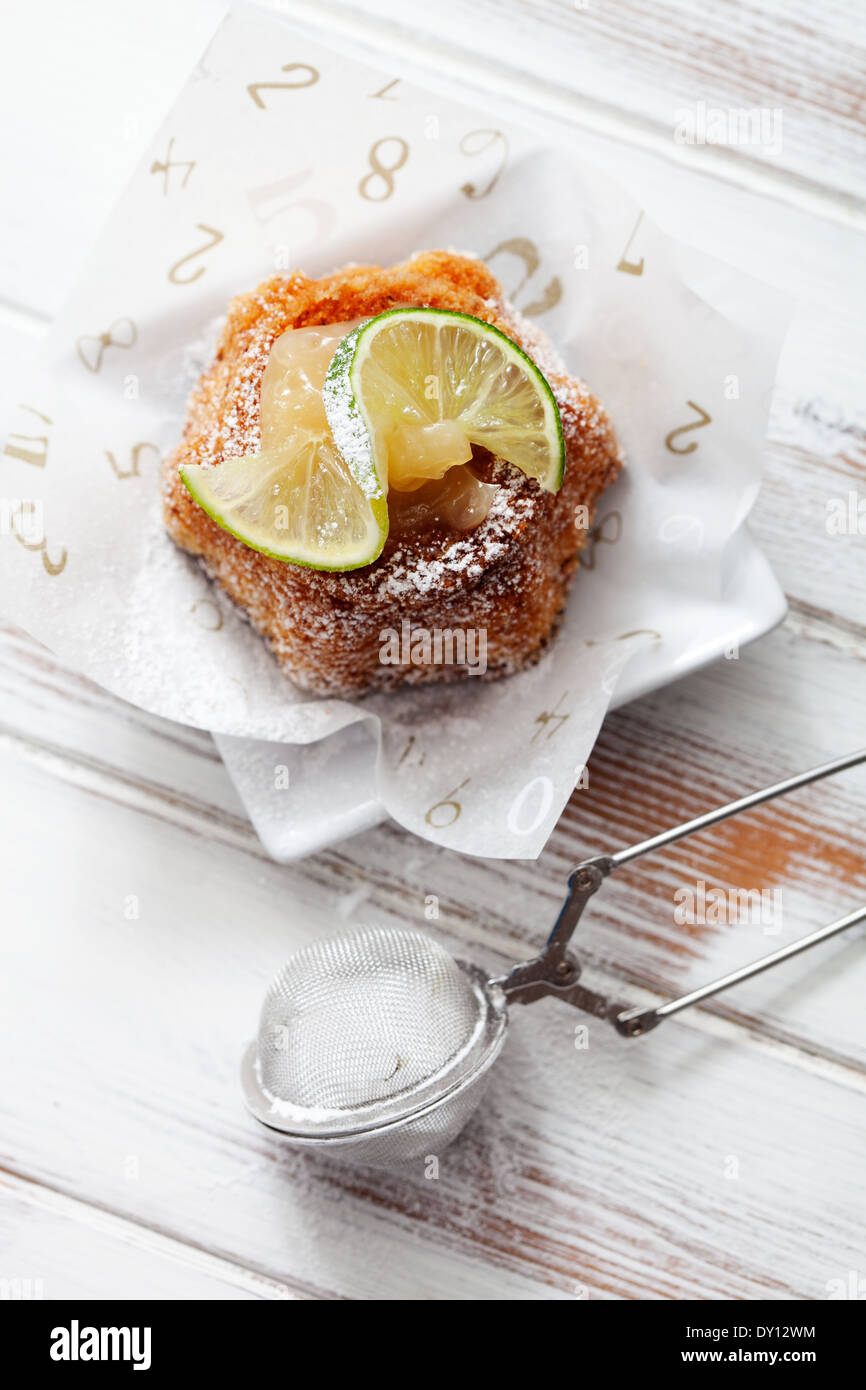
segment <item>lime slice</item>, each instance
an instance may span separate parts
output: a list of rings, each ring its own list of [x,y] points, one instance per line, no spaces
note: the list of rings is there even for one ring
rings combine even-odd
[[[386,492],[374,478],[369,488],[357,479],[335,445],[322,405],[321,390],[327,367],[351,324],[288,331],[273,347],[261,386],[261,451],[256,454],[226,459],[214,466],[186,465],[180,471],[182,480],[195,500],[220,526],[252,548],[272,558],[322,570],[348,570],[368,565],[380,555],[389,530]]]
[[[388,513],[384,494],[369,498],[347,469],[332,441],[312,437],[300,446],[296,438],[287,446],[227,460],[215,466],[187,465],[180,469],[182,480],[197,503],[222,527],[250,547],[276,559],[322,570],[349,570],[369,564],[379,556],[388,533]]]
[[[536,480],[547,491],[556,492],[562,484],[565,454],[559,411],[550,386],[538,367],[511,339],[490,324],[469,315],[428,308],[400,308],[380,314],[351,331],[336,349],[322,391],[326,415],[335,441],[360,487],[370,496],[374,488],[410,491],[471,458],[471,445],[481,446]]]

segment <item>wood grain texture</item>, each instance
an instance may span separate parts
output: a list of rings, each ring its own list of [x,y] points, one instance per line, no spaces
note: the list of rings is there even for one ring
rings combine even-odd
[[[37,1299],[92,1299],[106,1296],[105,1269],[111,1269],[111,1296],[118,1299],[217,1300],[292,1299],[298,1297],[288,1286],[204,1253],[185,1243],[162,1236],[156,1231],[9,1173],[0,1173],[0,1249],[5,1283],[0,1288],[0,1297],[5,1301]]]
[[[539,864],[468,861],[384,826],[295,867],[267,860],[207,735],[150,717],[96,689],[7,622],[0,632],[0,880],[3,890],[0,1278],[44,1278],[47,1296],[477,1299],[827,1297],[828,1281],[865,1266],[866,1224],[862,1186],[864,1058],[862,928],[631,1045],[594,1022],[579,1049],[581,1016],[554,1002],[515,1011],[508,1046],[485,1106],[430,1181],[416,1172],[377,1176],[293,1155],[242,1114],[235,1070],[269,976],[293,948],[323,932],[366,921],[401,921],[433,930],[460,952],[497,971],[543,939],[574,863],[866,741],[863,534],[827,530],[828,502],[866,489],[864,403],[862,18],[854,5],[664,3],[444,2],[433,11],[376,0],[326,9],[290,0],[279,8],[409,73],[437,67],[436,80],[571,140],[629,184],[663,226],[795,294],[799,302],[773,401],[766,482],[752,520],[793,604],[787,624],[758,645],[608,718],[590,764],[588,787],[576,793]],[[154,124],[194,60],[222,6],[96,6],[92,23],[101,40],[80,54],[69,99],[77,23],[53,0],[40,0],[6,49],[0,108],[9,119],[7,248],[0,273],[0,413],[9,421],[39,338]],[[579,947],[590,983],[635,1002],[659,998],[757,956],[866,900],[866,774],[862,769],[627,868],[608,882],[581,924]],[[785,137],[781,152],[675,147],[670,134],[677,105],[782,105]],[[700,880],[719,888],[781,889],[781,923],[676,923],[675,894]],[[60,250],[54,220],[34,215],[46,187],[63,217]],[[439,898],[439,920],[424,919],[427,896]],[[36,101],[32,62],[47,79]]]
[[[294,887],[310,881],[362,912],[384,911],[423,927],[424,899],[432,893],[440,900],[441,924],[466,944],[496,945],[516,958],[538,945],[553,919],[569,871],[582,857],[616,848],[866,740],[866,718],[856,682],[865,658],[807,639],[788,625],[760,644],[608,718],[589,765],[589,786],[576,792],[538,865],[470,860],[406,838],[396,827],[383,827],[285,871]],[[866,771],[857,770],[633,866],[611,879],[588,913],[579,944],[588,962],[615,974],[625,985],[668,990],[697,984],[845,912],[866,897],[866,848],[862,831]],[[185,834],[268,863],[207,736],[146,716],[67,672],[50,654],[12,630],[0,641],[0,743],[11,757],[94,798],[128,808]],[[862,1018],[848,966],[859,958],[852,938],[827,946],[811,971],[796,961],[715,1006],[770,1036],[794,1038],[831,1057],[863,1060]],[[715,925],[703,930],[676,925],[674,893],[701,880],[715,887],[782,891],[781,923]],[[774,730],[776,705],[788,701],[784,731]]]
[[[866,26],[857,7],[840,0],[815,8],[800,0],[792,5],[736,3],[725,0],[615,0],[603,4],[595,0],[523,0],[505,5],[493,0],[444,0],[432,8],[402,5],[398,0],[365,0],[329,5],[325,14],[308,0],[288,0],[275,7],[295,18],[352,32],[382,53],[425,54],[426,63],[447,72],[477,71],[476,80],[496,90],[509,89],[517,101],[550,108],[599,130],[632,131],[632,137],[685,158],[692,151],[673,142],[679,112],[701,103],[721,110],[762,108],[782,111],[781,148],[750,144],[698,149],[698,166],[707,153],[728,168],[734,161],[827,189],[852,204],[864,199],[864,73],[866,69]]]
[[[53,780],[29,768],[16,776],[16,813],[2,840],[15,870],[9,910],[30,929],[18,937],[12,988],[4,1002],[4,1055],[17,1055],[2,1101],[4,1145],[33,1179],[207,1252],[314,1296],[449,1297],[628,1296],[822,1296],[826,1281],[857,1262],[863,1086],[843,1068],[811,1069],[795,1048],[744,1047],[740,1029],[713,1030],[699,1020],[670,1024],[643,1047],[629,1047],[610,1030],[591,1024],[588,1049],[575,1048],[576,1015],[550,1004],[516,1011],[508,1047],[483,1110],[465,1136],[441,1160],[440,1177],[373,1175],[294,1155],[247,1120],[238,1106],[236,1066],[268,974],[283,955],[333,924],[333,894],[271,864],[252,874],[247,857],[189,836],[106,802],[70,795],[52,809],[55,843],[66,848],[46,881],[40,832]],[[37,995],[52,1002],[34,1030],[31,1003]],[[341,920],[361,920],[370,909],[356,902]],[[486,965],[501,966],[503,956],[477,948]],[[792,1225],[787,1214],[794,1193],[803,1219]],[[124,915],[131,895],[138,896],[138,918]],[[832,1190],[821,1160],[833,1153]],[[52,1126],[39,1121],[47,1103]]]

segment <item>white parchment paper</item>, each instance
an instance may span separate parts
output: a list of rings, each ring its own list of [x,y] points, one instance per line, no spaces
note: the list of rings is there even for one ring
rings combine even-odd
[[[787,310],[776,293],[664,236],[623,190],[564,148],[330,51],[277,18],[241,7],[224,21],[114,213],[76,290],[53,329],[6,445],[0,579],[7,614],[97,682],[146,710],[223,734],[272,743],[312,743],[354,722],[368,721],[379,739],[375,793],[396,820],[427,839],[475,854],[527,857],[539,854],[588,757],[623,665],[643,643],[669,641],[671,665],[696,634],[683,630],[683,613],[721,596],[730,549],[760,486],[763,434]],[[519,308],[545,328],[571,370],[584,377],[608,407],[628,455],[628,470],[606,497],[558,639],[538,666],[512,679],[344,701],[312,699],[294,689],[245,619],[163,532],[158,481],[160,456],[179,438],[188,391],[208,358],[215,325],[232,295],[283,269],[321,274],[349,261],[387,264],[432,247],[451,247],[483,255]]]

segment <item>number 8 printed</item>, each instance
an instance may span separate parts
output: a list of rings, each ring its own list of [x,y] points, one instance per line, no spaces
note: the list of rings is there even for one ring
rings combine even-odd
[[[385,136],[376,141],[371,147],[368,157],[371,168],[358,185],[359,194],[367,200],[377,202],[386,201],[394,192],[394,174],[406,164],[409,156],[409,145],[400,136]],[[394,142],[399,148],[399,154],[392,164],[383,164],[379,154],[381,147]],[[379,180],[377,187],[384,187],[384,192],[380,194],[369,191],[373,180]]]

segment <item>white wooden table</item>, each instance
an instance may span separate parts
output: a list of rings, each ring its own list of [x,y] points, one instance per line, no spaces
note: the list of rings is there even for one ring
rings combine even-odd
[[[439,1181],[350,1170],[290,1154],[243,1113],[236,1064],[270,974],[294,947],[340,922],[423,921],[425,895],[439,895],[442,939],[498,970],[543,937],[571,866],[586,854],[611,849],[744,791],[866,742],[866,534],[828,534],[827,501],[866,495],[866,416],[863,399],[866,192],[865,31],[857,0],[730,5],[723,0],[438,2],[434,7],[379,0],[321,6],[290,0],[279,7],[299,22],[365,46],[388,71],[411,70],[569,131],[576,145],[627,183],[666,228],[795,293],[802,301],[782,363],[754,527],[791,599],[787,623],[754,647],[607,719],[589,771],[539,864],[468,861],[384,827],[289,869],[267,860],[207,736],[153,719],[93,688],[6,620],[0,632],[2,966],[0,1291],[9,1294],[190,1298],[822,1298],[866,1290],[864,945],[859,929],[631,1045],[594,1027],[588,1052],[574,1047],[578,1015],[552,1002],[519,1012],[485,1109],[443,1160]],[[3,129],[3,253],[0,257],[0,407],[7,422],[34,351],[99,226],[222,11],[218,4],[91,0],[86,11],[41,0],[6,17],[0,76]],[[866,772],[859,770],[636,865],[608,884],[580,930],[587,979],[638,1003],[701,982],[866,901]],[[782,888],[784,931],[768,940],[759,926],[676,926],[673,893],[699,879],[720,887]],[[678,108],[781,108],[782,148],[681,146],[671,138]]]

